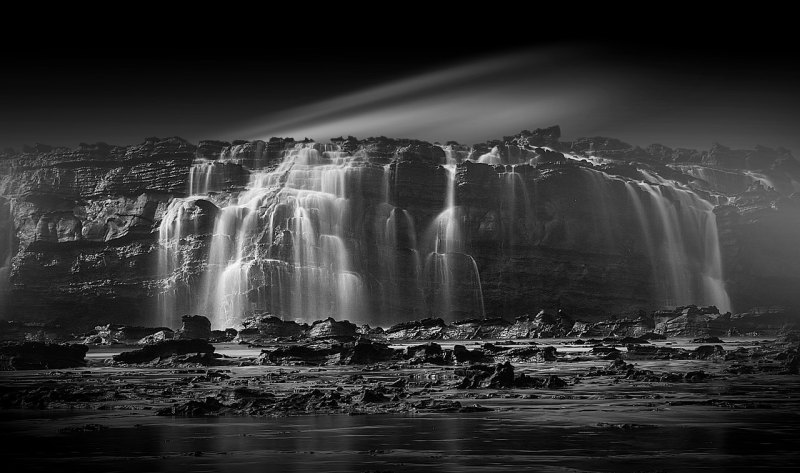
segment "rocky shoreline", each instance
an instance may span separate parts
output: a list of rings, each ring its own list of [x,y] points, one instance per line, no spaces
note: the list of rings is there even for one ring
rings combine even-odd
[[[644,384],[657,391],[671,391],[676,384],[702,385],[715,381],[731,384],[739,377],[779,376],[795,379],[800,365],[800,336],[790,331],[768,339],[739,339],[729,343],[708,333],[697,339],[667,337],[625,319],[588,326],[573,322],[572,327],[581,327],[586,338],[563,338],[565,315],[553,318],[541,315],[512,323],[498,320],[467,321],[448,325],[432,319],[398,325],[386,330],[360,328],[345,321],[324,320],[307,327],[270,317],[257,318],[243,331],[212,332],[204,316],[184,316],[184,326],[174,333],[163,328],[105,327],[84,339],[85,344],[29,342],[5,342],[0,349],[1,406],[5,409],[25,408],[144,409],[161,416],[343,414],[431,412],[479,412],[493,409],[474,401],[498,396],[536,399],[539,395],[560,396],[586,381],[609,387],[619,383]],[[713,311],[692,306],[679,310],[696,318]],[[611,336],[593,338],[597,326],[614,328]],[[150,331],[134,344],[123,344],[118,340]]]

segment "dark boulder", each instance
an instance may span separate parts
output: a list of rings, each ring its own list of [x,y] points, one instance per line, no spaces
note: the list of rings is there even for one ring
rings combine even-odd
[[[495,367],[495,372],[489,377],[488,386],[495,389],[502,388],[509,388],[514,387],[514,368],[507,360],[505,363],[499,364]]]
[[[367,339],[360,339],[354,342],[344,344],[340,359],[340,363],[349,365],[360,364],[371,364],[389,361],[400,356],[401,351],[393,349],[385,344],[371,341]]]
[[[26,342],[22,343],[11,343],[0,347],[0,371],[43,369],[56,369],[80,367],[85,365],[84,359],[88,349],[85,345],[73,344],[54,344],[38,342]]]
[[[454,345],[453,352],[453,356],[456,362],[463,363],[475,363],[486,362],[488,358],[483,350],[479,349],[469,350],[463,345]]]
[[[468,369],[456,371],[456,375],[464,376],[463,377],[456,387],[459,389],[477,389],[483,387],[485,382],[494,372],[494,368],[487,365],[471,365]]]
[[[693,353],[693,358],[702,360],[711,359],[725,359],[725,350],[719,345],[703,345],[698,347],[697,347]]]
[[[446,362],[442,348],[440,345],[434,342],[429,342],[425,344],[407,347],[406,352],[406,358],[410,360],[413,363],[429,363],[442,365]]]
[[[197,315],[193,316],[189,315],[185,315],[181,317],[182,323],[182,327],[176,334],[176,338],[181,339],[193,339],[208,340],[211,336],[211,323],[209,319],[204,316]]]

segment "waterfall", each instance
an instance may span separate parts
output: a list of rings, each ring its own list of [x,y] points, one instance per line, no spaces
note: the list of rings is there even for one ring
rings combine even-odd
[[[467,253],[466,242],[462,229],[463,209],[456,205],[457,165],[445,165],[444,168],[447,172],[447,183],[444,210],[436,217],[429,232],[431,249],[426,259],[425,272],[433,294],[434,313],[450,321],[469,317],[485,317],[481,282],[477,264],[472,256]],[[465,295],[464,286],[468,289]]]
[[[529,231],[528,228],[532,220],[531,198],[526,184],[522,174],[517,172],[517,165],[504,165],[505,170],[499,174],[503,191],[502,196],[502,204],[508,217],[508,222],[506,226],[506,242],[512,248],[517,244],[524,240]]]
[[[10,278],[12,259],[15,253],[15,240],[16,236],[15,231],[13,201],[6,198],[0,197],[0,319],[5,315],[10,285]]]
[[[206,194],[212,191],[221,190],[224,180],[221,164],[214,161],[201,161],[193,164],[190,170],[189,183],[189,195],[197,195]]]
[[[190,312],[208,315],[215,329],[239,326],[247,316],[264,313],[299,322],[310,322],[327,317],[385,326],[430,315],[450,320],[485,316],[480,266],[471,253],[479,219],[499,217],[497,231],[501,253],[511,256],[524,245],[531,245],[536,219],[527,164],[515,165],[503,161],[526,161],[526,150],[514,148],[507,160],[498,147],[474,160],[493,165],[499,190],[487,203],[491,213],[480,212],[459,202],[459,181],[469,172],[467,151],[452,145],[443,146],[444,156],[430,182],[445,182],[438,215],[422,215],[397,205],[397,189],[406,165],[398,161],[374,163],[362,152],[352,155],[331,145],[303,143],[284,150],[280,164],[243,171],[249,180],[243,191],[229,185],[228,170],[254,161],[251,148],[246,161],[229,148],[218,161],[197,160],[190,173],[190,197],[172,199],[164,212],[159,229],[160,323],[175,326],[177,314]],[[575,222],[575,230],[586,235],[585,243],[612,256],[622,249],[632,231],[651,270],[653,296],[660,305],[713,304],[726,311],[731,307],[724,286],[714,207],[687,188],[646,170],[639,170],[644,182],[613,177],[599,170],[581,165],[586,193],[586,222],[592,230],[586,234],[583,222]],[[214,207],[214,216],[199,230],[205,206]],[[220,190],[229,192],[212,200],[226,203],[217,210],[209,199]],[[208,244],[193,244],[199,231]]]
[[[191,303],[189,287],[185,286],[184,278],[186,258],[181,249],[181,245],[184,239],[198,233],[201,209],[195,205],[198,197],[173,198],[169,203],[163,215],[158,231],[159,250],[158,257],[158,274],[162,278],[157,300],[159,318],[156,323],[168,327],[176,327],[180,321],[178,317],[181,311],[185,311]],[[181,298],[180,294],[185,294],[185,298]]]
[[[637,220],[644,247],[651,265],[657,300],[664,306],[674,306],[692,304],[715,305],[721,311],[731,310],[730,301],[724,285],[719,239],[713,205],[706,201],[690,190],[680,188],[675,184],[653,184],[641,182],[625,181],[624,184]]]
[[[236,326],[246,315],[261,311],[269,311],[284,318],[308,322],[328,316],[364,322],[367,316],[365,299],[366,291],[361,273],[363,268],[356,251],[363,198],[358,191],[358,181],[364,169],[343,153],[323,148],[322,152],[313,146],[300,145],[287,153],[278,169],[253,173],[247,191],[241,193],[234,203],[223,208],[217,219],[211,241],[208,268],[202,284],[204,300],[196,310],[210,315],[215,327]]]

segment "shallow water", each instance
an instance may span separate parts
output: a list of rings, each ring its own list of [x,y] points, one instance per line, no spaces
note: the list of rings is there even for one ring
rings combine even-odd
[[[342,415],[277,418],[254,418],[218,417],[195,419],[154,418],[145,413],[101,414],[94,412],[7,412],[1,437],[6,462],[25,465],[25,471],[47,471],[77,468],[81,471],[314,471],[348,472],[369,470],[388,471],[549,471],[678,471],[697,470],[740,471],[793,469],[800,458],[796,448],[800,441],[795,412],[733,411],[697,406],[683,406],[666,415],[612,408],[564,410],[555,405],[550,412],[389,416],[385,415],[353,416]],[[59,433],[58,428],[95,422],[111,427],[97,432]],[[637,424],[629,427],[606,426],[601,424]]]

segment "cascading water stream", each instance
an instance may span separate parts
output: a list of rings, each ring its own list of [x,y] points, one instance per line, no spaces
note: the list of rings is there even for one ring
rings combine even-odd
[[[208,269],[204,278],[205,300],[197,310],[211,315],[215,327],[236,326],[246,315],[260,311],[268,311],[288,319],[311,321],[329,316],[357,321],[365,319],[365,290],[353,245],[348,241],[356,230],[354,224],[363,199],[347,187],[357,181],[362,168],[354,167],[354,162],[343,154],[329,149],[321,153],[313,147],[299,146],[287,154],[282,164],[274,171],[253,173],[248,191],[242,193],[234,203],[222,209],[217,221],[211,242]]]
[[[716,220],[712,205],[690,190],[681,188],[675,183],[661,179],[659,184],[630,181],[623,181],[641,233],[644,249],[651,264],[653,281],[657,292],[656,297],[664,307],[691,304],[715,305],[721,311],[731,310],[730,300],[724,286],[721,255]]]
[[[477,263],[466,251],[466,243],[461,226],[461,209],[456,205],[457,165],[444,165],[447,175],[447,184],[445,198],[445,209],[437,216],[432,225],[432,250],[428,255],[426,263],[426,272],[433,290],[435,304],[433,310],[448,320],[462,319],[466,316],[485,317],[482,289]],[[469,290],[469,296],[465,301],[464,279]]]
[[[180,310],[184,310],[191,304],[189,287],[181,287],[179,280],[184,271],[185,257],[180,251],[182,240],[198,232],[198,220],[201,209],[194,205],[197,197],[177,198],[171,200],[162,218],[158,231],[160,248],[158,267],[159,274],[164,276],[162,282],[165,286],[158,291],[158,308],[159,318],[157,322],[162,326],[171,327],[177,324],[176,315]],[[187,294],[187,300],[181,300],[180,293]]]

